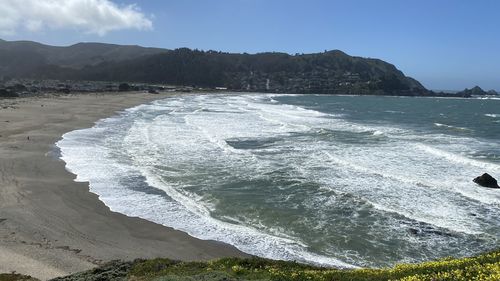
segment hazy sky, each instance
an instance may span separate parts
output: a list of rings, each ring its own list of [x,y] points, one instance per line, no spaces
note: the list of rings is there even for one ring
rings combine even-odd
[[[342,1],[322,0],[114,0],[0,0],[0,38],[7,40],[32,40],[55,45],[68,45],[83,41],[92,41],[172,48],[184,47],[250,53],[269,51],[277,51],[291,53],[308,53],[334,49],[339,49],[351,55],[380,58],[394,64],[406,74],[415,78],[431,89],[461,89],[478,85],[486,89],[494,88],[500,91],[500,0],[346,0]]]

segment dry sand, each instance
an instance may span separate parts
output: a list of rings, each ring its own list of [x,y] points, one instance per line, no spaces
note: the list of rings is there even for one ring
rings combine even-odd
[[[188,260],[198,260],[229,256],[240,256],[245,255],[233,247],[218,242],[195,239],[182,232],[143,220],[112,212],[93,194],[88,191],[88,184],[73,182],[75,176],[64,169],[65,163],[50,155],[54,144],[65,133],[76,129],[90,127],[99,119],[111,116],[117,111],[164,97],[162,96],[139,93],[120,94],[112,93],[24,98],[0,101],[0,272],[16,272],[30,275],[43,280],[89,269],[109,260],[160,257]]]

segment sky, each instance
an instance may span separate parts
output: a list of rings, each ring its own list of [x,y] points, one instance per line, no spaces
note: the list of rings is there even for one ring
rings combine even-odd
[[[418,80],[429,89],[446,90],[459,90],[477,85],[483,88],[500,90],[500,1],[496,0],[271,0],[70,0],[0,0],[0,38],[7,40],[32,40],[47,44],[64,46],[82,42],[99,42],[137,45],[172,49],[183,47],[211,50],[254,53],[269,51],[285,52],[290,54],[322,52],[326,50],[338,49],[355,56],[378,58],[393,64],[406,74]]]

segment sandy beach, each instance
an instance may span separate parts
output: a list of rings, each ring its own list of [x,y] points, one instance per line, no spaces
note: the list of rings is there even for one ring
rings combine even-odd
[[[14,271],[44,280],[92,268],[109,260],[161,257],[186,260],[203,260],[226,256],[240,256],[245,255],[233,247],[216,242],[196,239],[182,232],[137,218],[133,218],[112,212],[93,194],[88,191],[88,184],[74,182],[75,175],[65,170],[65,164],[51,153],[55,142],[65,133],[76,129],[91,127],[95,121],[112,115],[117,111],[164,97],[156,95],[137,93],[115,94],[84,94],[61,96],[36,97],[0,100],[0,273]]]

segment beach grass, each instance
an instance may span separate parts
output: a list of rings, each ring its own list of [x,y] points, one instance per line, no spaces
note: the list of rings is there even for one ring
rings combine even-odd
[[[500,250],[498,250],[477,256],[457,259],[449,258],[415,264],[399,264],[392,268],[370,269],[359,269],[347,270],[316,267],[293,262],[279,261],[260,258],[251,258],[247,259],[237,258],[226,258],[208,262],[178,262],[166,259],[156,259],[138,262],[130,269],[127,279],[140,281],[187,280],[307,280],[317,281],[338,280],[399,280],[403,281],[428,280],[436,281],[441,280],[500,280]]]
[[[210,281],[229,280],[298,281],[380,281],[384,280],[413,281],[467,281],[471,280],[486,281],[500,281],[500,248],[498,250],[472,257],[460,258],[447,258],[415,264],[399,264],[391,268],[369,269],[334,269],[309,265],[288,261],[279,261],[255,257],[251,258],[226,258],[204,262],[184,262],[160,258],[148,260],[138,260],[126,262],[120,261],[113,261],[92,270],[54,279],[54,281],[107,280],[160,281],[192,281],[197,280]],[[17,280],[34,281],[38,280],[27,276],[14,273],[10,274],[0,274],[0,281],[12,281]]]

